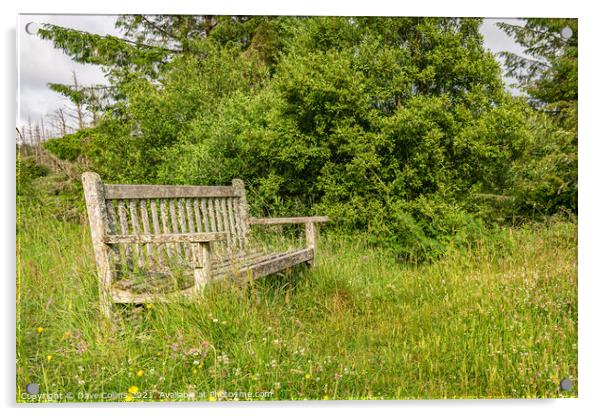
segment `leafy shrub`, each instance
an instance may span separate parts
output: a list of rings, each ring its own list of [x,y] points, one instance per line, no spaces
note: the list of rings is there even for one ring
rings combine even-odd
[[[207,36],[185,40],[186,51],[156,64],[156,74],[135,67],[148,68],[145,62],[113,71],[118,98],[94,132],[91,147],[84,147],[85,141],[68,137],[48,145],[66,159],[89,154],[102,176],[111,181],[201,184],[229,184],[234,177],[246,181],[252,215],[295,215],[328,214],[338,230],[367,232],[371,243],[387,246],[404,260],[425,261],[441,255],[449,244],[469,246],[481,237],[486,225],[539,210],[547,214],[576,202],[576,158],[563,144],[567,137],[557,132],[550,143],[541,127],[533,127],[534,111],[525,100],[505,93],[498,61],[483,48],[478,19],[317,17],[313,18],[250,18],[221,20]],[[515,198],[510,208],[491,206],[476,197],[482,194]]]
[[[94,144],[91,139],[95,133],[95,129],[84,129],[75,133],[66,135],[62,137],[49,139],[43,142],[43,147],[58,157],[65,160],[72,161],[76,161],[81,156],[85,154],[90,155],[94,153]]]
[[[18,153],[16,160],[16,186],[17,196],[25,196],[33,193],[32,183],[35,179],[49,175],[49,169],[41,165],[37,164],[33,158],[26,158],[19,154]]]

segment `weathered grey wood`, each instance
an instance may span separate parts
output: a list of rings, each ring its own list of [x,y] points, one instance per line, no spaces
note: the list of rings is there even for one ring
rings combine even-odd
[[[228,217],[230,226],[230,231],[232,235],[232,239],[231,243],[234,247],[235,250],[230,251],[234,251],[237,249],[241,249],[242,245],[240,239],[241,239],[240,230],[238,225],[235,220],[233,201],[232,202],[233,198],[227,198],[226,202],[227,208]]]
[[[169,223],[169,217],[167,203],[166,199],[161,199],[160,202],[161,218],[163,230],[163,233],[167,234],[171,234],[171,229]],[[168,264],[175,254],[175,244],[169,244],[166,246],[167,260]]]
[[[250,218],[248,221],[249,224],[267,225],[286,224],[318,223],[325,222],[329,221],[329,218],[325,216],[314,216],[312,217],[294,217],[272,218]]]
[[[201,232],[201,231],[197,229],[195,223],[193,215],[192,203],[191,199],[186,199],[185,202],[186,217],[188,221],[188,231],[192,233],[197,232]]]
[[[185,214],[184,209],[184,201],[181,197],[177,201],[177,214],[179,226],[179,231],[182,233],[188,233],[188,228],[186,222]],[[182,244],[182,250],[183,254],[186,259],[190,259],[192,258],[189,245],[187,244]]]
[[[120,234],[112,235],[104,235],[103,242],[107,244],[116,244],[131,243],[135,244],[150,243],[195,243],[216,241],[225,239],[226,235],[224,232],[214,232],[212,233],[188,233],[166,234],[151,234],[147,235],[143,234],[132,235],[134,234],[124,235]]]
[[[113,203],[115,201],[107,200],[106,202],[108,225],[108,234],[116,234],[117,222],[118,222],[117,217]],[[126,255],[124,250],[124,246],[114,246],[111,251],[112,257],[112,261],[117,264],[126,264],[127,262]]]
[[[104,209],[104,227],[95,241],[105,251],[105,269],[100,266],[101,259],[97,259],[99,275],[103,269],[110,274],[108,282],[102,281],[101,301],[123,303],[175,300],[174,295],[138,292],[143,291],[169,290],[176,287],[170,275],[174,266],[189,268],[186,279],[193,278],[192,287],[173,293],[179,297],[189,297],[202,292],[204,286],[212,280],[225,277],[256,278],[277,272],[305,262],[313,262],[317,248],[318,232],[317,223],[328,221],[328,217],[266,218],[249,218],[244,182],[234,179],[231,187],[164,186],[157,185],[103,185],[97,174],[93,179],[98,182],[100,191],[95,191],[97,201]],[[304,224],[307,248],[282,252],[250,252],[247,247],[248,226],[252,224],[264,225],[287,224]],[[111,269],[112,252],[121,253],[123,268],[115,281]],[[126,276],[133,270],[133,264],[149,269],[149,278],[142,282],[138,278]],[[91,225],[95,215],[86,195]]]
[[[210,231],[213,232],[220,231],[216,218],[214,205],[213,198],[207,198],[207,208],[209,219],[209,223]],[[221,256],[222,251],[219,243],[214,247],[216,255]]]
[[[151,199],[150,202],[151,213],[153,228],[153,234],[160,234],[161,232],[158,214],[156,203],[156,199]],[[155,253],[156,253],[155,264],[161,267],[163,266],[163,256],[165,249],[165,245],[157,245]]]
[[[209,231],[214,231],[210,226],[207,207],[207,203],[206,199],[202,199],[201,202],[201,206],[203,222],[204,231],[211,232]]]
[[[143,292],[155,292],[161,291],[165,292],[169,291],[173,291],[174,282],[167,273],[158,273],[154,275],[152,274],[142,281],[137,280],[139,279],[122,279],[114,282],[113,287],[122,290],[127,290],[138,293]]]
[[[212,266],[211,249],[211,245],[207,243],[203,244],[195,244],[195,250],[196,258],[193,272],[194,274],[194,293],[202,293],[205,287],[211,278]]]
[[[227,247],[232,248],[233,235],[229,221],[229,218],[227,206],[225,198],[220,198],[219,200],[220,210],[223,218],[223,222],[224,230],[227,235]]]
[[[146,234],[151,234],[149,219],[147,204],[147,200],[142,198],[139,202],[141,218],[143,233]],[[151,268],[154,264],[154,255],[151,244],[146,244],[146,251],[147,263]]]
[[[202,218],[199,205],[199,201],[196,197],[193,201],[193,207],[194,215],[196,222],[196,230],[197,232],[201,232],[206,231],[204,227],[203,226]]]
[[[267,259],[259,263],[253,264],[247,267],[242,268],[237,274],[243,277],[254,279],[278,272],[302,263],[309,261],[313,258],[313,249],[309,248],[304,249],[288,253],[285,255],[276,257],[275,259]]]
[[[224,231],[224,228],[223,219],[221,207],[218,199],[212,199],[212,203],[217,224],[217,231]]]
[[[315,250],[316,242],[316,224],[312,222],[309,222],[305,223],[305,231],[307,247],[310,248],[314,248]]]
[[[127,213],[125,202],[120,200],[118,203],[118,211],[120,230],[121,234],[129,234],[130,232],[128,224]],[[132,261],[132,252],[130,244],[124,244],[123,249],[125,256],[125,261],[121,266],[127,271]]]
[[[155,303],[176,301],[180,298],[190,298],[196,294],[195,287],[194,286],[175,292],[164,294],[147,293],[141,294],[132,293],[132,292],[115,288],[112,289],[112,298],[114,303],[133,303],[137,304],[146,303]]]
[[[275,260],[280,257],[288,255],[291,251],[276,253],[267,253],[262,251],[251,253],[242,253],[237,256],[219,259],[215,263],[213,269],[213,274],[217,276],[225,274],[235,274],[239,271],[247,268],[251,265],[261,263],[270,260]]]
[[[116,215],[112,200],[106,200],[107,217],[109,229],[109,233],[115,233],[117,221],[117,215]]]
[[[246,242],[248,231],[248,207],[246,197],[246,193],[244,183],[241,179],[232,179],[232,187],[235,191],[235,194],[238,198],[238,214],[240,221],[240,226],[242,238]]]
[[[267,258],[273,255],[273,253],[267,253],[264,251],[254,251],[252,252],[242,252],[234,254],[224,257],[220,259],[216,259],[216,269],[226,269],[236,267],[237,264],[240,267],[249,263],[249,262],[257,260],[261,258]]]
[[[240,263],[235,265],[224,265],[220,263],[214,263],[201,257],[194,264],[194,277],[200,279],[191,287],[168,294],[134,293],[126,291],[129,289],[135,289],[135,285],[124,284],[114,290],[115,303],[136,303],[174,301],[181,297],[190,297],[201,292],[205,286],[211,279],[216,280],[227,278],[233,275],[242,278],[241,283],[283,270],[288,269],[298,264],[306,262],[313,256],[310,248],[279,253],[264,254],[247,258],[242,258]],[[208,269],[209,276],[205,277],[202,265],[208,263],[204,261],[209,261],[212,267]],[[204,244],[207,248],[206,256],[210,256],[210,249],[208,244]]]
[[[138,225],[137,204],[138,200],[128,200],[128,202],[130,213],[132,233],[136,235],[140,234],[139,223]],[[134,244],[134,256],[137,261],[138,268],[144,268],[145,264],[144,258],[143,254],[140,249],[139,244]]]
[[[317,249],[317,238],[318,228],[316,222],[306,222],[305,227],[306,243],[308,248],[314,249],[314,257]],[[314,265],[314,258],[310,259],[310,265]]]
[[[216,220],[214,214],[213,202],[212,199],[208,199],[207,202],[207,210],[209,221],[209,227],[210,231],[217,231],[218,229],[216,224]]]
[[[207,197],[230,197],[235,196],[235,191],[232,187],[224,186],[191,186],[169,185],[124,185],[118,184],[116,185],[105,185],[107,199],[129,199],[152,198],[184,198]]]
[[[233,206],[233,212],[239,243],[239,249],[245,249],[246,237],[245,231],[242,223],[243,222],[240,216],[240,206],[238,198],[233,200],[232,204]]]
[[[111,316],[111,300],[112,273],[110,259],[109,248],[104,244],[103,240],[108,228],[108,224],[106,205],[106,199],[104,187],[98,174],[91,172],[87,172],[82,175],[82,180],[89,221],[91,236],[99,281],[100,307],[101,313],[109,319]]]
[[[178,226],[178,222],[176,208],[176,201],[173,199],[169,199],[169,208],[171,223],[171,231],[175,234],[179,233]],[[179,263],[181,262],[183,255],[182,248],[180,244],[174,243],[175,248],[174,253],[177,259],[172,259]]]

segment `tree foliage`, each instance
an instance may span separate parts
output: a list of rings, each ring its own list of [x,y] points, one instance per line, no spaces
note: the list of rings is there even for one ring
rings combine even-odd
[[[507,52],[502,54],[507,68],[507,74],[517,79],[519,85],[528,95],[530,103],[539,113],[532,116],[530,121],[533,127],[534,137],[523,156],[513,166],[514,177],[513,190],[517,198],[517,209],[521,212],[529,212],[541,214],[552,214],[560,210],[577,211],[577,165],[578,47],[578,27],[576,19],[554,19],[533,18],[525,20],[523,25],[499,24],[502,29],[516,40],[524,49],[526,57]]]
[[[523,99],[510,96],[505,90],[496,58],[484,48],[479,19],[216,16],[157,16],[123,16],[117,21],[125,40],[82,33],[50,26],[41,34],[79,61],[98,64],[104,67],[116,93],[100,124],[88,135],[97,148],[89,153],[103,176],[112,181],[202,184],[228,184],[236,176],[247,182],[253,215],[285,215],[323,213],[330,215],[340,230],[364,230],[371,241],[392,247],[401,257],[420,260],[442,253],[449,241],[467,242],[483,229],[483,207],[478,198],[482,193],[512,195],[550,192],[537,178],[528,183],[515,179],[527,177],[516,168],[527,159],[535,165],[545,159],[536,153],[547,146],[542,133],[529,124],[538,115]],[[566,204],[562,198],[553,204]]]

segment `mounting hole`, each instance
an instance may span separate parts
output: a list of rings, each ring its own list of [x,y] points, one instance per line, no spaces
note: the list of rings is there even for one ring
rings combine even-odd
[[[564,378],[560,383],[560,389],[564,391],[568,391],[572,389],[573,385],[573,381],[568,378]]]
[[[570,27],[566,26],[561,31],[561,35],[564,39],[568,39],[572,37],[573,33],[572,29]]]
[[[33,35],[35,35],[38,31],[39,27],[37,23],[35,22],[30,22],[25,25],[25,30],[28,34]]]
[[[34,395],[39,393],[39,385],[36,383],[28,383],[26,387],[26,392],[29,394]]]

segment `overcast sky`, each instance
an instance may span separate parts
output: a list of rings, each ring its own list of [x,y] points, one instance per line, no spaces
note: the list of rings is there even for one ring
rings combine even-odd
[[[33,123],[39,123],[40,119],[47,116],[55,110],[62,107],[67,103],[67,99],[47,88],[47,83],[64,83],[71,84],[72,71],[76,72],[79,83],[84,85],[106,83],[102,72],[97,66],[80,64],[73,61],[61,51],[53,48],[50,41],[43,40],[36,36],[28,34],[25,29],[28,22],[48,23],[104,35],[108,34],[119,35],[119,31],[114,26],[117,16],[105,15],[20,15],[17,30],[17,43],[19,88],[18,93],[19,98],[17,116],[17,126],[24,126],[30,118]],[[480,29],[484,39],[485,47],[494,52],[507,50],[517,53],[522,53],[522,48],[496,26],[497,22],[503,21],[516,23],[516,19],[491,19],[487,18]],[[512,80],[506,80],[508,84]]]

